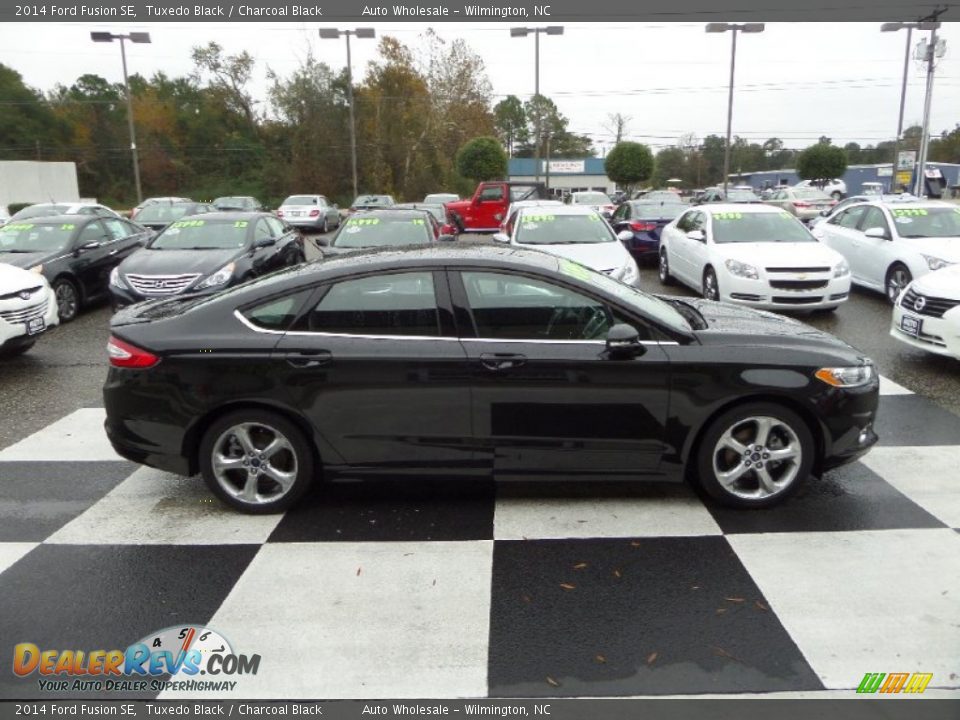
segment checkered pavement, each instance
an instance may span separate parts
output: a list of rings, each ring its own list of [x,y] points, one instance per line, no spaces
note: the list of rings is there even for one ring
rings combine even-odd
[[[882,441],[865,459],[815,480],[781,507],[749,513],[708,506],[687,487],[660,485],[513,485],[462,481],[372,482],[320,487],[285,516],[249,517],[221,507],[198,479],[185,479],[123,461],[114,454],[102,432],[103,409],[83,408],[0,452],[0,653],[12,653],[13,643],[32,642],[43,648],[118,649],[163,628],[188,623],[209,625],[228,638],[237,652],[262,655],[259,674],[240,678],[233,696],[247,698],[508,697],[756,694],[850,696],[865,672],[933,672],[929,695],[960,696],[960,418],[884,379],[877,429]],[[35,681],[13,677],[9,658],[0,662],[0,698],[46,697]]]

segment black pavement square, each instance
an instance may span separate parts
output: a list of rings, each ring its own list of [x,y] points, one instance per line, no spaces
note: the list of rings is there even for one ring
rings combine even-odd
[[[12,654],[14,645],[31,642],[41,649],[102,650],[123,650],[151,633],[176,625],[208,623],[260,547],[248,545],[218,546],[138,546],[40,545],[0,575],[0,638],[4,638],[2,652]],[[37,672],[23,679],[14,675],[10,654],[0,666],[0,699],[52,697],[39,689]],[[71,692],[68,697],[118,697],[117,693]],[[121,697],[154,697],[155,692],[121,694]],[[229,638],[230,628],[218,628]]]
[[[942,408],[931,401],[919,395],[894,395],[881,397],[875,427],[881,446],[939,446],[960,445],[960,416]]]
[[[136,470],[137,464],[120,461],[84,462],[13,461],[0,463],[0,542],[30,542],[41,541],[85,511]]]
[[[352,541],[458,541],[492,539],[495,496],[494,481],[457,478],[438,478],[425,480],[397,479],[342,483],[325,483],[310,493],[286,514],[269,538],[270,542]]]
[[[494,550],[489,661],[489,683],[491,696],[626,696],[648,694],[760,692],[823,689],[820,682],[725,539],[720,536],[628,539],[497,541]]]

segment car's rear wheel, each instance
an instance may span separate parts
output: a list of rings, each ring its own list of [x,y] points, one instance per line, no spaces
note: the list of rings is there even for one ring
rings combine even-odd
[[[328,233],[329,231],[328,221],[326,217],[324,217],[321,230],[321,233],[324,234]]]
[[[834,200],[839,201],[842,197],[842,193],[839,191],[834,191],[831,195],[831,196]]]
[[[779,503],[797,489],[809,476],[814,463],[815,445],[812,433],[801,417],[789,409],[773,403],[757,402],[736,407],[724,413],[713,422],[702,437],[696,459],[697,475],[704,491],[721,504],[742,508],[761,508]]]
[[[57,302],[59,319],[63,324],[72,321],[78,313],[80,305],[80,296],[76,285],[70,280],[66,278],[62,278],[55,281],[52,288]]]
[[[658,276],[661,284],[668,286],[673,285],[673,279],[670,273],[668,256],[665,248],[661,248],[659,254],[659,261]]]
[[[218,498],[232,507],[250,514],[267,514],[286,510],[302,496],[313,482],[314,460],[310,445],[301,430],[285,417],[267,410],[247,409],[232,412],[220,418],[206,432],[200,445],[199,458],[201,471],[207,485]]]
[[[912,281],[912,276],[908,268],[901,263],[896,263],[888,270],[885,282],[886,294],[890,303],[894,304],[901,293]]]
[[[703,279],[702,294],[705,299],[715,301],[719,301],[720,297],[719,288],[716,273],[712,267],[707,267],[704,273]]]

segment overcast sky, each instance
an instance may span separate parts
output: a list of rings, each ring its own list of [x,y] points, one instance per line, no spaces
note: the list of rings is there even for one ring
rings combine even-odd
[[[554,99],[573,131],[590,134],[599,146],[610,145],[611,137],[604,127],[609,113],[629,115],[628,136],[656,147],[674,144],[682,133],[693,132],[700,136],[725,133],[731,34],[705,34],[703,23],[566,23],[564,36],[541,36],[540,92]],[[879,23],[768,23],[763,34],[739,36],[733,133],[759,142],[776,135],[789,147],[805,147],[825,134],[841,145],[852,140],[865,145],[892,138],[896,131],[906,32],[880,33]],[[344,41],[318,40],[316,23],[166,23],[127,25],[71,23],[0,25],[0,62],[20,71],[29,85],[45,90],[59,82],[68,84],[83,73],[95,73],[117,82],[122,79],[118,45],[94,44],[89,39],[90,30],[148,30],[153,44],[128,46],[129,70],[148,76],[160,69],[172,76],[191,72],[190,48],[216,39],[229,53],[247,50],[258,60],[256,94],[263,99],[268,66],[283,76],[293,71],[311,47],[318,59],[336,68],[346,63]],[[529,98],[534,86],[534,38],[510,38],[508,30],[513,23],[438,23],[433,27],[443,39],[462,38],[483,57],[496,98],[510,93]],[[960,31],[955,23],[944,23],[939,34],[947,41],[947,54],[938,62],[930,128],[935,134],[960,122]],[[920,123],[923,111],[925,67],[911,59],[904,126]],[[423,24],[361,23],[416,47]],[[360,77],[375,53],[376,40],[353,40],[354,75]]]

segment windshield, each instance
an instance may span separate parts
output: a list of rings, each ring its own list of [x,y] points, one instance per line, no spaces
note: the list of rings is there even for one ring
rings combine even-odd
[[[573,195],[573,202],[576,204],[603,205],[611,204],[611,199],[603,193],[595,192],[593,193],[578,193]]]
[[[634,215],[639,218],[668,218],[673,219],[689,208],[688,205],[676,203],[658,202],[636,202],[632,204]]]
[[[253,204],[250,198],[244,197],[222,197],[216,199],[213,203],[215,207],[222,208],[245,208],[250,206]]]
[[[662,323],[679,331],[688,331],[692,328],[682,314],[669,304],[657,298],[611,278],[604,274],[562,257],[559,261],[559,269],[561,273],[576,278],[612,295],[625,303],[658,320]]]
[[[354,201],[353,206],[376,206],[374,205],[385,206],[392,205],[393,201],[391,197],[382,195],[361,195]]]
[[[617,240],[604,221],[596,213],[571,215],[555,214],[535,210],[522,213],[515,240],[520,244],[541,245],[574,244],[587,244],[613,242]]]
[[[817,242],[815,238],[803,227],[802,223],[786,212],[765,212],[761,213],[739,212],[717,212],[712,214],[714,242],[719,244],[726,243],[784,242],[792,243],[801,242]]]
[[[512,185],[509,189],[511,202],[516,202],[536,198],[539,193],[539,186],[535,185]]]
[[[728,191],[726,198],[730,201],[735,202],[747,202],[760,200],[751,190],[741,190],[733,189]]]
[[[164,204],[160,203],[147,206],[137,213],[136,220],[141,223],[170,223],[180,219],[189,213],[192,209],[192,205],[176,204]]]
[[[317,198],[312,196],[292,196],[285,199],[282,204],[283,206],[292,205],[317,205]]]
[[[76,227],[73,223],[60,224],[37,224],[15,221],[0,228],[0,252],[49,252],[59,250],[66,246]]]
[[[39,217],[63,214],[69,209],[69,205],[60,204],[52,205],[47,204],[43,205],[35,205],[22,209],[15,214],[14,218],[18,220]]]
[[[828,200],[832,199],[827,194],[820,190],[815,188],[799,188],[794,190],[794,196],[799,199],[805,199]]]
[[[443,203],[456,201],[459,199],[457,195],[453,194],[430,194],[425,197],[424,203]]]
[[[890,213],[893,217],[898,234],[904,238],[933,238],[960,237],[960,207],[911,207],[890,209]]]
[[[345,248],[360,248],[427,244],[431,238],[424,218],[397,215],[393,217],[354,217],[346,221],[342,229],[330,244],[334,247]]]
[[[172,223],[148,246],[154,250],[197,249],[229,249],[245,247],[247,240],[249,222],[245,220],[183,220]]]

